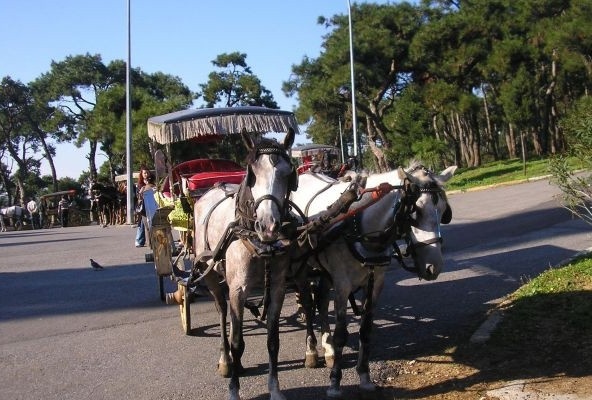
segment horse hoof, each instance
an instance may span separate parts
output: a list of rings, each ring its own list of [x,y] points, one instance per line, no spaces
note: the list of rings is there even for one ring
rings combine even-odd
[[[305,359],[305,368],[316,368],[318,364],[318,355],[316,354],[306,354]]]
[[[218,374],[223,377],[225,378],[229,378],[231,374],[230,375],[230,370],[227,364],[218,364]]]
[[[333,368],[334,364],[334,356],[326,356],[325,359],[325,363],[327,368]]]

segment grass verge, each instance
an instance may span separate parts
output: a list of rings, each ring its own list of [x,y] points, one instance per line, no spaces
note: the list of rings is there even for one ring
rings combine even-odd
[[[526,166],[518,159],[508,160],[498,161],[485,164],[477,168],[459,168],[451,180],[446,185],[447,190],[466,190],[475,187],[493,185],[503,183],[528,179],[540,176],[549,175],[549,159],[530,160],[526,162]],[[573,169],[577,169],[581,168],[580,162],[575,159],[569,159],[568,162]]]

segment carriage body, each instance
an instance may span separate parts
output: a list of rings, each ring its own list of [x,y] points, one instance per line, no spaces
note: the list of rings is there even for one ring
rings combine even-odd
[[[159,191],[149,191],[145,192],[146,222],[150,246],[152,253],[145,256],[147,261],[154,261],[159,283],[161,299],[165,299],[162,278],[173,274],[173,266],[179,258],[171,261],[177,252],[181,254],[190,252],[190,244],[187,235],[191,230],[192,215],[187,212],[187,203],[191,204],[216,184],[221,182],[239,184],[243,179],[246,172],[245,167],[231,160],[221,159],[195,159],[182,162],[174,166],[170,164],[171,147],[181,143],[185,146],[198,146],[205,143],[220,142],[229,135],[238,135],[244,132],[255,137],[261,137],[265,134],[285,132],[291,129],[296,133],[300,132],[293,112],[252,106],[237,107],[189,109],[149,118],[147,122],[148,128],[148,135],[154,144],[153,148],[164,147],[163,157],[155,156],[156,175],[164,177]],[[175,248],[172,232],[173,228],[179,232],[182,249]],[[186,308],[180,312],[189,319],[187,298],[185,302]],[[184,319],[183,323],[186,333],[190,324]]]
[[[298,165],[297,168],[298,173],[301,174],[311,169],[322,168],[324,164],[327,167],[334,169],[339,160],[339,149],[334,146],[322,144],[316,144],[307,144],[293,147],[291,151],[291,156],[296,160]]]
[[[67,196],[71,202],[71,205],[69,211],[69,226],[77,226],[88,225],[90,221],[87,210],[78,207],[78,204],[74,201],[76,197],[76,190],[67,190],[41,195],[39,198],[39,206],[43,225],[42,228],[51,228],[59,224],[58,204],[63,195]]]

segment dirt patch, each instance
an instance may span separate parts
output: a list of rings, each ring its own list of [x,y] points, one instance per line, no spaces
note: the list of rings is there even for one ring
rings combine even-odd
[[[577,377],[561,375],[545,376],[539,368],[517,372],[516,379],[509,378],[510,373],[501,365],[483,369],[456,361],[453,352],[448,354],[425,356],[410,360],[394,360],[378,364],[373,372],[373,376],[379,384],[389,392],[389,397],[396,399],[461,400],[518,400],[522,399],[535,400],[540,399],[571,400],[592,399],[592,376],[588,376],[590,371],[581,371],[586,375]]]
[[[592,400],[592,299],[592,288],[588,263],[581,263],[572,270],[550,271],[544,281],[532,281],[527,288],[529,295],[510,298],[500,304],[489,316],[499,316],[499,324],[493,324],[484,340],[476,342],[468,340],[472,333],[458,331],[459,340],[446,349],[426,349],[423,354],[396,360],[390,360],[373,364],[372,376],[383,389],[387,399],[474,400]],[[479,331],[475,325],[471,332]]]

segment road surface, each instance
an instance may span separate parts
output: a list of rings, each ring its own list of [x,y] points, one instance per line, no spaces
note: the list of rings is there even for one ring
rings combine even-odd
[[[212,302],[205,296],[192,305],[194,336],[183,335],[177,307],[161,304],[153,264],[144,262],[145,248],[134,248],[134,230],[128,226],[102,228],[94,226],[0,233],[0,398],[61,400],[72,399],[226,399],[228,380],[216,375],[220,332]],[[591,227],[572,217],[553,199],[558,191],[545,180],[448,196],[453,210],[453,222],[444,228],[446,267],[437,282],[420,281],[393,263],[387,274],[387,281],[376,315],[371,369],[378,373],[382,362],[394,358],[421,354],[438,347],[447,347],[467,338],[493,304],[525,281],[577,252],[590,247]],[[329,372],[323,368],[308,370],[301,367],[304,356],[304,330],[294,316],[296,308],[293,294],[287,294],[281,326],[280,384],[287,399],[299,400],[324,398]],[[246,348],[243,362],[248,375],[240,380],[243,399],[267,399],[267,362],[265,328],[246,312],[245,334]],[[352,317],[343,382],[346,398],[356,398],[355,352],[357,347],[357,319]],[[96,272],[90,266],[89,257],[106,267],[104,271]]]

